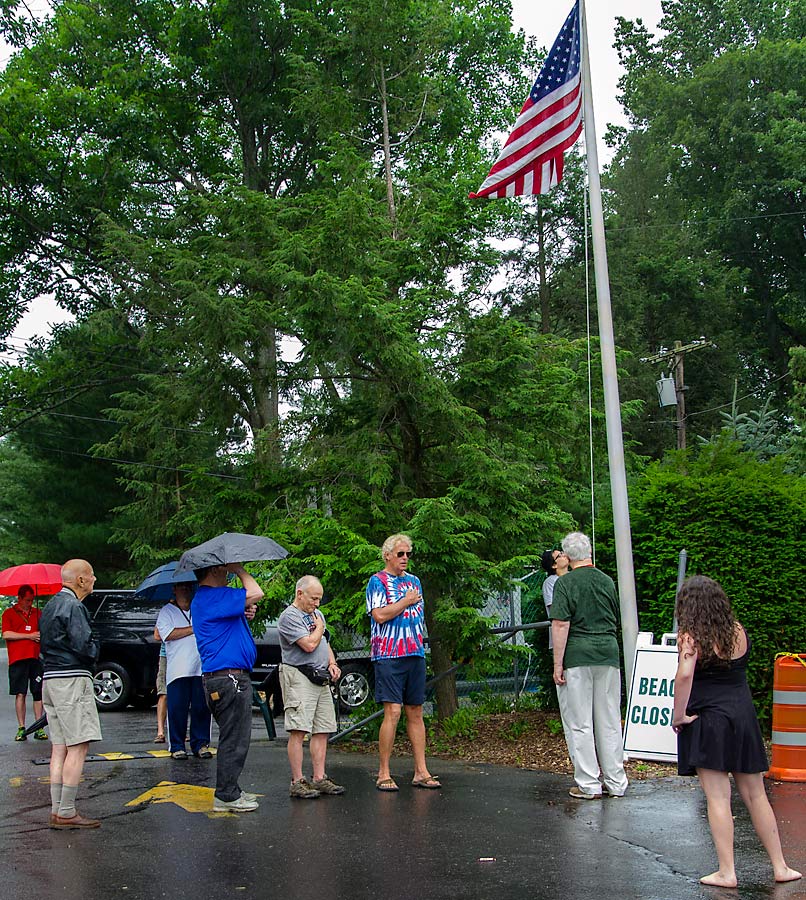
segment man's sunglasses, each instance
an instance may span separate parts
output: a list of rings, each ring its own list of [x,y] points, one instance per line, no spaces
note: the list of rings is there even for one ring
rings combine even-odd
[[[396,557],[401,558],[405,556],[408,558],[413,558],[413,551],[407,551],[403,550],[396,552]]]

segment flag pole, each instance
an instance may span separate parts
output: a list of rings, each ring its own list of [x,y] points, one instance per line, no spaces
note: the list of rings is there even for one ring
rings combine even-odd
[[[622,640],[627,688],[631,683],[638,629],[638,622],[629,512],[612,314],[598,160],[589,60],[585,0],[580,0],[582,51],[583,116],[589,185],[589,195],[602,372],[603,378],[608,455],[614,523],[618,589],[620,602]]]

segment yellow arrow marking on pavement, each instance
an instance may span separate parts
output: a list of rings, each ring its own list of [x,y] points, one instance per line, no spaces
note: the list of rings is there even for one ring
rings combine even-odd
[[[98,755],[109,761],[122,760],[130,760],[134,758],[131,754],[128,754],[120,752],[109,752],[105,753],[98,754]]]
[[[125,805],[134,806],[149,803],[172,803],[191,813],[203,813],[211,817],[231,816],[237,814],[225,812],[212,812],[214,789],[195,785],[181,784],[169,781],[162,781],[154,788],[150,789]]]

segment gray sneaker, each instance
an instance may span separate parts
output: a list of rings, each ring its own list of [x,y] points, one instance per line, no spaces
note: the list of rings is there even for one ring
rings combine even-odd
[[[602,792],[593,794],[582,791],[579,787],[575,785],[569,791],[569,795],[573,798],[583,800],[602,800]]]
[[[314,799],[320,796],[320,791],[316,789],[303,777],[299,780],[291,783],[289,794],[291,798],[308,799]]]
[[[342,786],[335,783],[326,775],[321,779],[310,782],[312,788],[319,792],[320,794],[331,795],[340,795],[345,793],[345,788]]]
[[[231,801],[224,801],[214,796],[213,811],[218,812],[240,812],[253,811],[258,809],[259,804],[255,799],[250,800],[245,798],[243,794],[235,800]]]
[[[256,802],[258,799],[258,794],[256,794],[251,792],[241,791],[240,797],[248,802]]]

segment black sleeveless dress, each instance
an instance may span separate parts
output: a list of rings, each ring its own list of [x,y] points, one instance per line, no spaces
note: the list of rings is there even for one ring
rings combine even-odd
[[[745,654],[726,665],[717,663],[706,667],[696,666],[686,714],[697,714],[699,718],[682,729],[678,736],[678,774],[695,776],[697,767],[726,772],[759,773],[768,770],[768,760],[746,676],[746,671],[750,650],[750,636]]]

